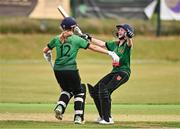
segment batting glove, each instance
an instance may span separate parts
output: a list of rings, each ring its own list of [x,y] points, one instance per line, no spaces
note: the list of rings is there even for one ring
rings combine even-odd
[[[114,63],[119,63],[119,59],[120,59],[118,55],[114,52],[110,51],[108,51],[108,55],[112,57]]]
[[[77,26],[74,27],[74,32],[80,36],[83,35],[83,34],[79,27]]]
[[[134,33],[132,31],[128,30],[127,31],[126,35],[129,39],[130,38],[134,37]]]
[[[91,41],[92,39],[92,37],[88,34],[87,33],[80,36],[83,38],[83,39]]]
[[[51,62],[52,58],[52,52],[50,50],[46,53],[43,53],[43,55],[46,61]]]

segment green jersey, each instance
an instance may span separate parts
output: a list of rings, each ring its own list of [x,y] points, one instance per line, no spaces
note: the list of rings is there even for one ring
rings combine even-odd
[[[129,76],[131,72],[130,67],[130,61],[131,49],[132,48],[127,45],[127,41],[126,41],[121,45],[118,44],[117,41],[108,41],[110,42],[106,42],[106,48],[111,51],[113,51],[120,57],[119,64],[118,66],[114,66],[113,64],[113,67],[112,72],[125,71]]]
[[[88,41],[87,41],[76,35],[72,35],[68,37],[66,41],[63,44],[60,40],[60,39],[59,35],[52,39],[48,45],[48,48],[51,49],[56,48],[56,57],[54,65],[54,70],[77,70],[77,66],[76,61],[77,54],[79,49],[82,48],[86,49],[89,45]]]

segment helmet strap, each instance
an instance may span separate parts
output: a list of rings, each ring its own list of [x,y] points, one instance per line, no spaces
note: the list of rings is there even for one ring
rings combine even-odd
[[[125,38],[125,36],[122,36],[117,38],[120,40],[126,39]]]

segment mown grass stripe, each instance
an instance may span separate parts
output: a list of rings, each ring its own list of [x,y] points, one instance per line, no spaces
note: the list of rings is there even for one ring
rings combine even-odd
[[[159,105],[155,104],[157,105],[137,104],[126,104],[128,105],[122,104],[113,104],[112,107],[112,113],[127,114],[163,114],[176,115],[180,115],[180,105]],[[4,112],[15,113],[37,113],[35,112],[42,113],[49,113],[53,112],[53,110],[56,104],[27,104],[9,103],[0,103],[0,113],[6,113]],[[90,112],[94,113],[97,113],[96,109],[94,104],[86,104],[86,110],[84,110],[88,113]],[[74,106],[71,102],[68,106],[66,113],[67,112],[73,112],[73,106]]]

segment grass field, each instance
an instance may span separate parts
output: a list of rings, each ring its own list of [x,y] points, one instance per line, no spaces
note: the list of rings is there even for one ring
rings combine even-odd
[[[72,101],[68,108],[63,121],[59,123],[54,117],[53,110],[59,93],[59,89],[51,69],[49,65],[43,60],[1,60],[1,71],[0,102],[1,100],[0,109],[0,128],[59,128],[57,127],[66,128],[107,128],[107,126],[98,125],[94,122],[97,117],[97,113],[90,97],[87,94],[86,109],[86,124],[78,126],[73,124],[72,120],[73,118],[73,108]],[[180,128],[180,83],[179,79],[180,75],[179,63],[166,61],[153,62],[133,60],[132,63],[132,73],[131,78],[128,83],[127,83],[114,92],[112,97],[113,101],[112,113],[116,123],[113,125],[108,126],[108,128],[159,128],[163,127],[170,128]],[[104,61],[79,59],[79,66],[82,79],[83,82],[89,82],[93,84],[107,72],[111,69],[108,61]],[[94,72],[97,70],[98,68],[98,72]]]
[[[116,125],[104,126],[99,125],[94,122],[97,117],[97,112],[89,95],[87,93],[86,108],[86,119],[87,121],[85,125],[75,125],[72,123],[73,115],[73,105],[71,101],[67,111],[62,122],[57,121],[54,117],[53,110],[59,94],[59,88],[49,64],[44,60],[42,58],[42,49],[52,35],[36,35],[9,34],[5,35],[0,35],[0,55],[1,53],[0,62],[0,128],[80,128],[180,128],[180,55],[179,53],[180,47],[179,43],[180,37],[163,37],[159,38],[151,37],[138,37],[135,39],[136,43],[133,50],[132,62],[131,66],[132,72],[130,80],[124,85],[114,92],[112,97],[113,103],[112,112]],[[79,54],[78,59],[78,66],[80,71],[82,82],[94,84],[108,72],[111,70],[111,62],[108,56],[82,50]]]
[[[178,129],[180,126],[179,122],[118,122],[117,124],[113,125],[100,125],[96,124],[93,122],[89,122],[83,125],[75,125],[71,122],[51,122],[46,122],[28,121],[0,121],[1,126],[0,124],[1,129],[20,129],[25,128],[32,129],[30,128],[41,129],[45,129],[43,128],[51,129],[68,128],[77,128],[81,129],[90,128],[94,128],[98,129],[100,128],[107,129],[112,128],[110,129],[119,128],[123,128],[121,129],[128,128],[143,128],[147,129],[154,128],[152,129],[172,128],[170,129],[174,128]]]
[[[105,126],[99,125],[94,122],[97,117],[97,112],[93,104],[87,104],[85,111],[86,124],[78,126],[73,124],[73,104],[70,104],[67,109],[66,113],[64,116],[63,121],[59,121],[54,118],[53,109],[56,104],[22,104],[8,103],[4,103],[0,105],[0,128],[59,128],[57,127],[66,128],[96,128],[94,127],[101,128],[152,128],[171,127],[176,127],[176,128],[180,127],[180,105],[151,105],[143,104],[139,105],[135,104],[135,105],[114,104],[112,108],[112,113],[115,120],[115,125]]]
[[[180,80],[179,82],[180,74],[179,63],[169,62],[147,62],[140,62],[132,61],[132,74],[130,80],[116,91],[113,94],[113,103],[141,104],[145,103],[146,104],[180,104]],[[8,61],[1,61],[1,88],[0,101],[4,103],[8,102],[9,103],[53,103],[57,100],[59,92],[59,88],[57,84],[52,71],[49,64],[44,61],[45,60],[35,61],[31,60],[27,61],[21,60],[12,60]],[[79,65],[82,82],[88,82],[94,84],[108,72],[111,70],[111,66],[108,61],[108,60],[103,62],[97,60],[91,61],[81,59],[83,60],[79,60]],[[92,102],[88,94],[87,103],[92,103]]]

